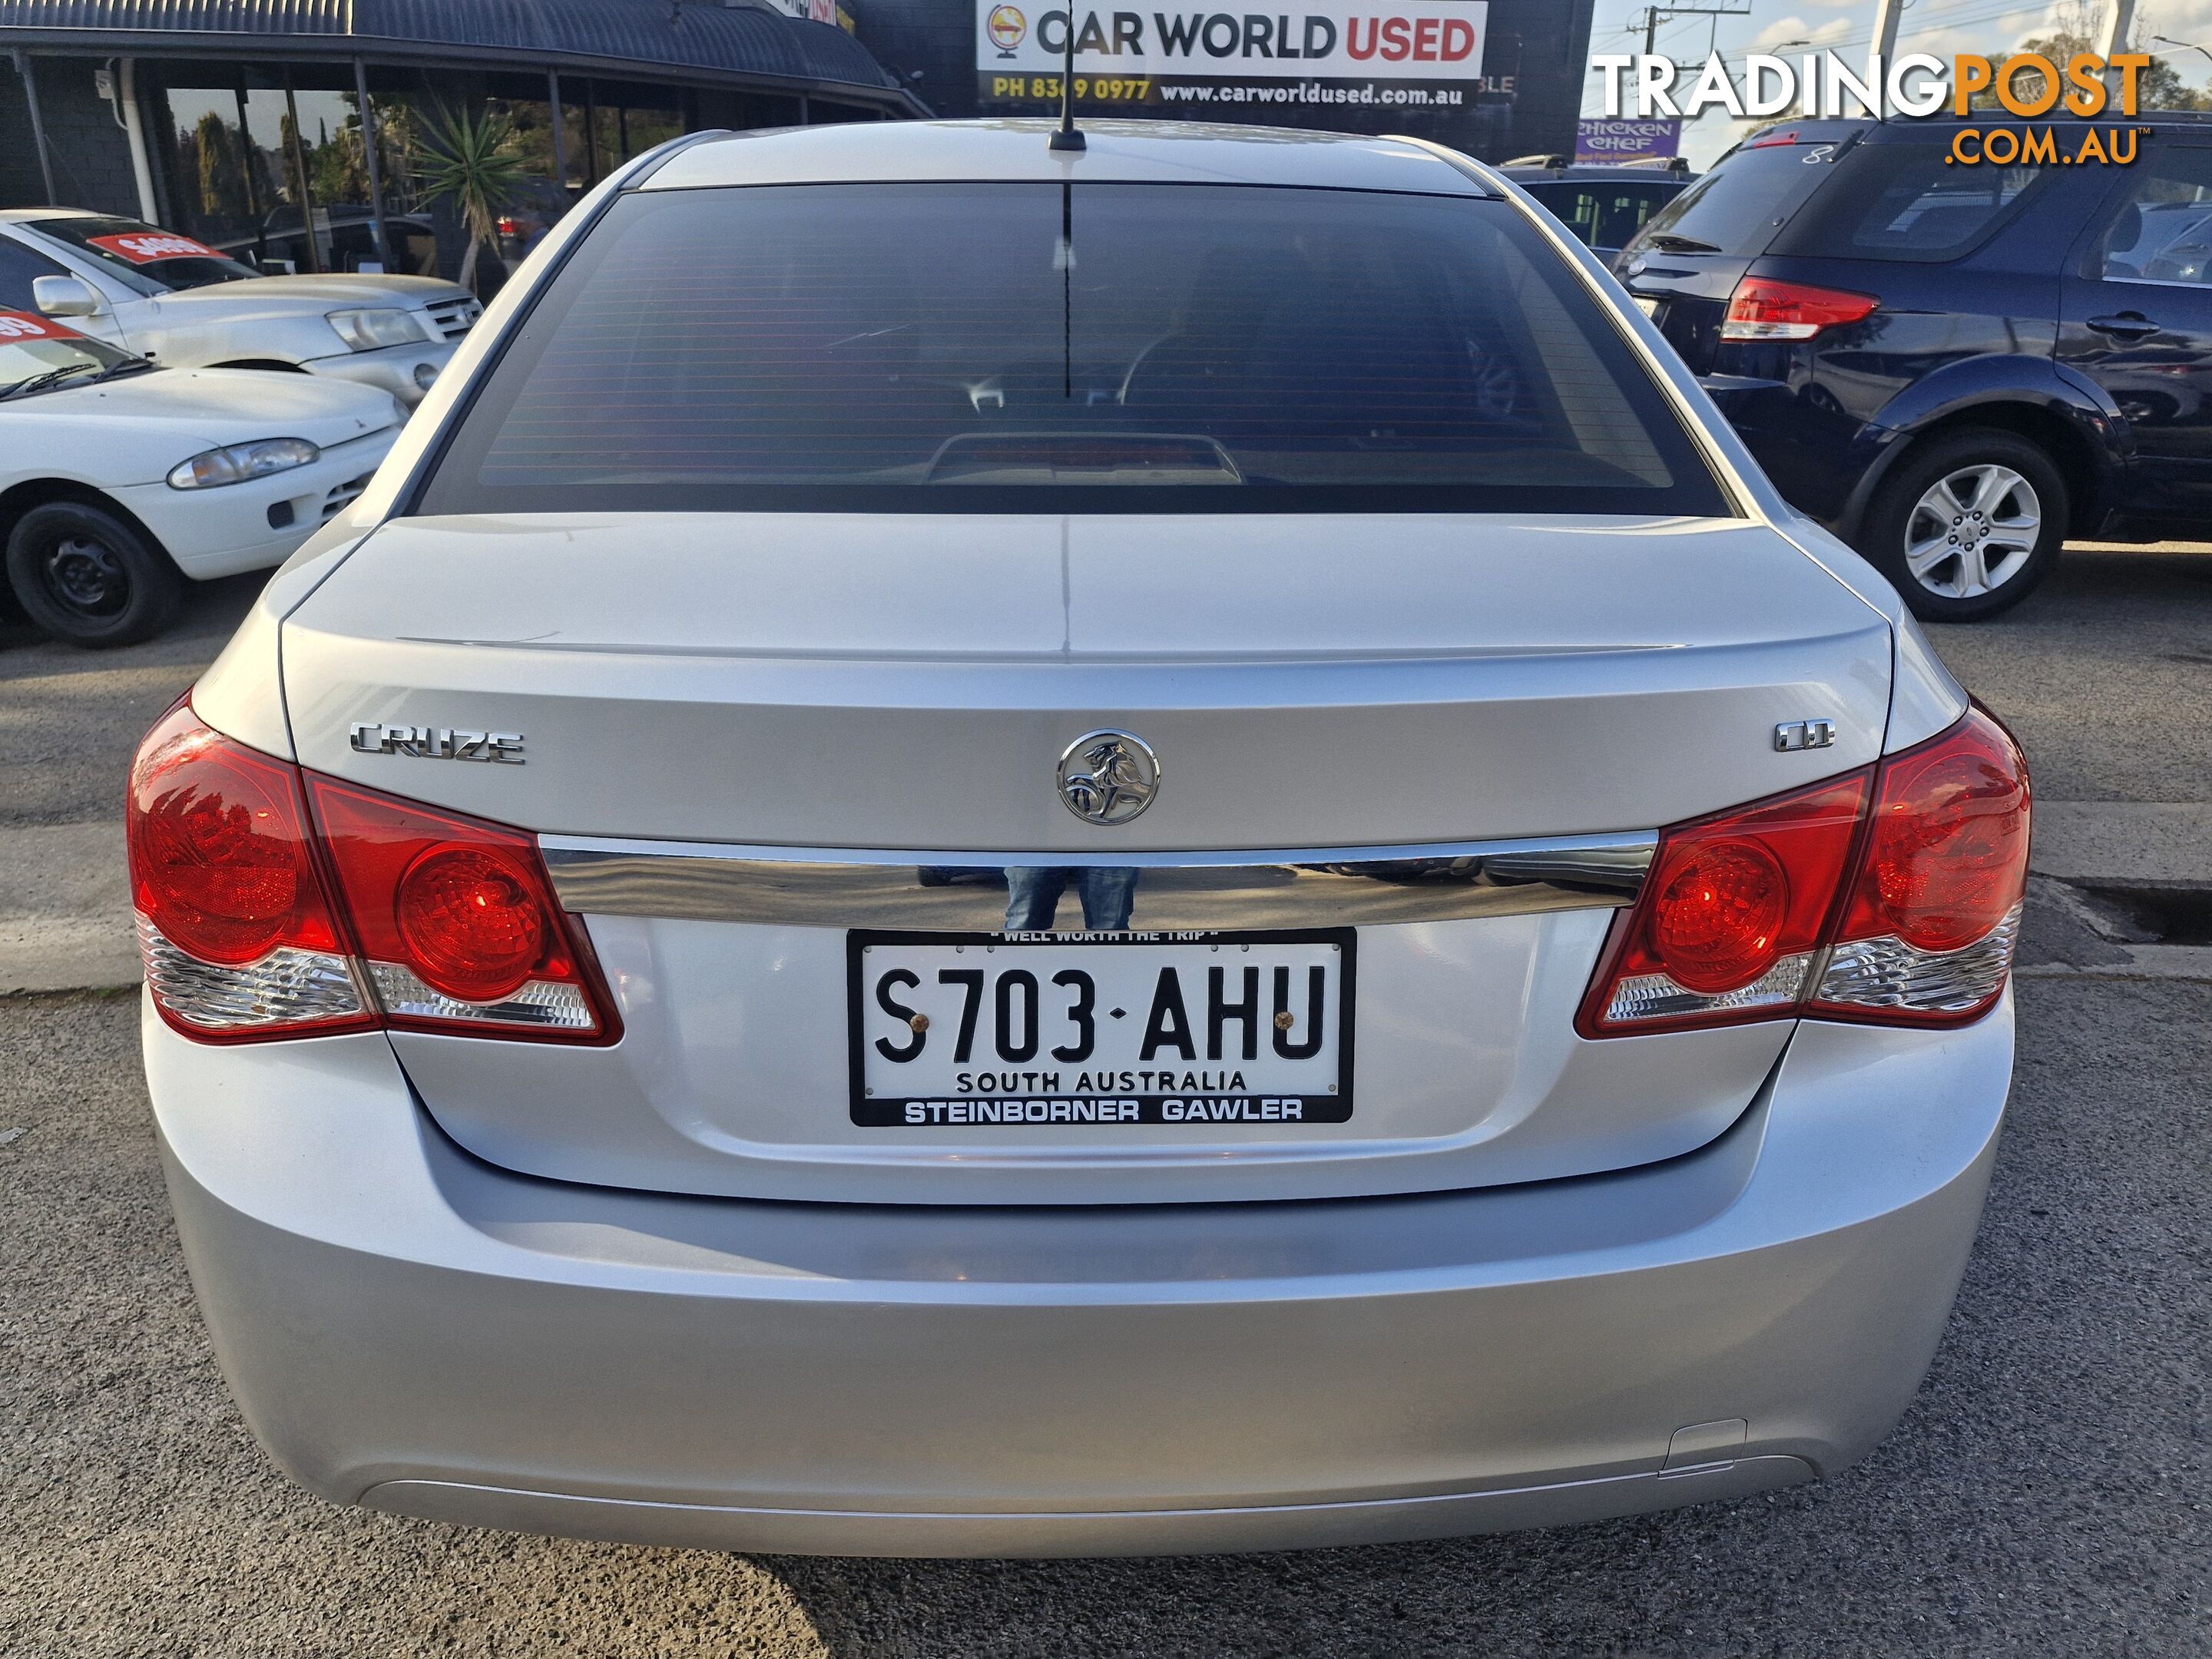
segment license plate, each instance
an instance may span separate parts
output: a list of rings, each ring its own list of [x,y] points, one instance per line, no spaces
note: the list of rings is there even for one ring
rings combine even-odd
[[[975,1126],[1304,1124],[1350,1119],[1356,931],[1341,929],[1254,933],[1173,932],[1060,934],[951,934],[854,930],[848,935],[851,1121],[873,1128]]]
[[[1630,296],[1646,316],[1656,319],[1662,301],[1657,298],[1638,295]]]

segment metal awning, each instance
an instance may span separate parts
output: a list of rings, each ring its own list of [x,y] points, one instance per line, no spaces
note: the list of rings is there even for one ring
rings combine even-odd
[[[763,3],[726,5],[716,0],[0,0],[0,47],[121,55],[367,59],[373,62],[442,62],[732,85],[843,98],[900,115],[927,114],[927,108],[888,75],[859,41],[832,25],[789,17]]]

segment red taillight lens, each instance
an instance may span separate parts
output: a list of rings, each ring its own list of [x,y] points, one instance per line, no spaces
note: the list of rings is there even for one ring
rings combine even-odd
[[[131,874],[149,987],[164,1019],[189,1036],[225,1042],[392,1026],[551,1040],[611,1042],[617,1030],[611,1006],[580,930],[557,903],[532,838],[518,831],[314,776],[219,736],[180,703],[148,734],[132,766],[127,825]]]
[[[149,732],[134,760],[125,817],[130,871],[149,982],[165,1019],[197,1036],[235,1037],[365,1027],[373,1023],[349,965],[317,866],[297,773],[291,766],[222,738],[179,703]]]
[[[2024,758],[2008,732],[1978,707],[1946,733],[1885,761],[1864,854],[1810,1009],[1825,1017],[1911,1024],[1954,1024],[1977,1017],[1997,1001],[2010,972],[2027,874],[2032,821],[2032,789]]]
[[[1878,308],[1879,299],[1866,295],[1756,277],[1746,277],[1734,289],[1719,335],[1723,341],[1808,340],[1826,327],[1860,321]]]
[[[542,960],[546,925],[527,872],[498,853],[447,846],[432,849],[416,859],[399,882],[396,903],[397,929],[422,979],[453,996],[478,1000],[497,1000],[522,987]]]
[[[611,1018],[582,940],[556,900],[534,842],[527,834],[316,775],[308,781],[312,803],[368,975],[392,1024],[433,1029],[514,1028],[506,1033],[592,1039],[611,1029]]]
[[[2024,763],[2008,735],[1990,718],[1976,709],[1959,728],[1932,743],[1895,757],[1884,766],[1864,868],[1838,935],[1846,940],[1893,934],[1921,951],[1952,951],[1984,936],[2019,903],[2024,889],[2029,838],[2030,790]]]
[[[1978,708],[1944,733],[1873,769],[1664,831],[1640,900],[1617,924],[1577,1024],[1586,1037],[1814,1014],[1909,1024],[1963,1024],[1995,1004],[2008,975],[2026,881],[2031,799],[2026,763],[2004,729]]]
[[[1654,906],[1648,931],[1654,956],[1676,981],[1697,991],[1722,991],[1747,983],[1773,963],[1789,901],[1790,884],[1778,858],[1756,841],[1723,841],[1695,849],[1669,870]]]
[[[258,960],[282,943],[332,951],[338,945],[313,872],[295,776],[289,767],[221,738],[180,705],[163,718],[143,744],[133,767],[127,833],[136,906],[178,945],[204,961],[233,965]]]

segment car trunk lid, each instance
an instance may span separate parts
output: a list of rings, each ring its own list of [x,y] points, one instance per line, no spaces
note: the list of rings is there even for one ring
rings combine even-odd
[[[1572,1018],[1620,898],[1601,883],[1559,903],[1439,905],[1410,881],[1395,911],[1302,896],[1293,913],[1250,899],[1265,871],[1310,887],[1338,866],[1498,844],[1633,844],[1640,832],[1869,763],[1880,752],[1891,674],[1887,623],[1771,530],[1746,521],[1439,515],[1354,517],[673,515],[401,520],[376,532],[285,623],[285,693],[301,760],[316,771],[530,829],[560,847],[752,872],[810,860],[859,871],[851,911],[733,909],[696,895],[580,902],[626,1026],[619,1044],[588,1050],[402,1032],[394,1038],[429,1111],[471,1151],[534,1174],[672,1190],[885,1201],[1061,1202],[1336,1195],[1532,1179],[1620,1166],[1691,1150],[1741,1114],[1781,1049],[1783,1024],[1585,1042]],[[1355,927],[1353,1109],[1340,1121],[870,1125],[855,1097],[852,927],[880,926],[884,871],[918,903],[930,882],[955,890],[919,931],[992,928],[1008,898],[974,871],[1180,860],[1231,868],[1244,909],[1176,910],[1187,876],[1143,875],[1130,927],[1279,929],[1290,914],[1328,941]],[[1159,757],[1158,799],[1139,817],[1103,828],[1066,809],[1054,768],[1073,738],[1105,727],[1134,733]],[[429,735],[460,728],[511,736],[523,764],[461,763]],[[1778,753],[1775,726],[1830,720],[1832,749]],[[1191,1084],[1209,1098],[1237,1091],[1224,1073]],[[1506,881],[1549,878],[1505,860]]]

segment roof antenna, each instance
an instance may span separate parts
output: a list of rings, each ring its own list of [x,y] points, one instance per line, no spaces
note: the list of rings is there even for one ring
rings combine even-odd
[[[1048,150],[1082,152],[1087,148],[1085,136],[1074,125],[1073,105],[1076,36],[1075,0],[1068,0],[1065,27],[1066,47],[1062,82],[1062,105],[1060,125],[1048,139]]]

